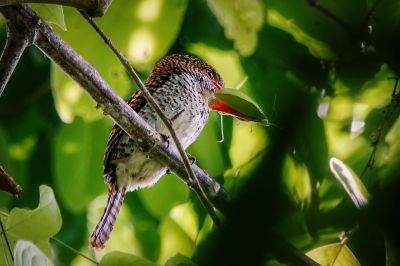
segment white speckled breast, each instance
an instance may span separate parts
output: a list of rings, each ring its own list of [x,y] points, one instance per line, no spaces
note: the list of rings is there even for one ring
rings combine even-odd
[[[187,74],[173,75],[163,86],[153,93],[153,97],[170,120],[177,135],[185,149],[197,138],[203,128],[208,117],[209,108],[205,98],[198,88],[199,84]],[[128,135],[124,134],[118,142],[118,148],[125,149],[123,159],[119,160],[116,165],[116,176],[119,187],[126,187],[128,191],[150,186],[157,182],[162,175],[166,173],[166,167],[159,163],[155,160],[148,157],[134,145],[131,145],[133,141]],[[168,130],[149,105],[147,104],[138,112],[144,119],[160,133],[166,135],[170,135]],[[170,145],[174,145],[173,141],[170,137]]]

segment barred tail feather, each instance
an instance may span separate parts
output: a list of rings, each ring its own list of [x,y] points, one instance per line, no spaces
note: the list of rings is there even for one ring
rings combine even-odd
[[[113,229],[113,226],[115,222],[126,193],[126,188],[119,189],[116,185],[111,185],[109,190],[109,194],[108,198],[107,205],[101,218],[95,229],[91,235],[89,239],[89,247],[99,249],[103,249],[105,246],[105,244],[108,240],[111,233]]]

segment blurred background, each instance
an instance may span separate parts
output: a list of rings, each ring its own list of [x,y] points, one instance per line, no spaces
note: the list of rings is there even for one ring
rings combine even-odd
[[[130,253],[162,265],[172,257],[179,253],[202,265],[212,264],[229,265],[242,261],[250,265],[279,265],[286,262],[276,256],[287,251],[286,247],[279,247],[270,233],[277,234],[303,253],[311,251],[309,255],[321,263],[342,259],[342,265],[398,265],[400,245],[399,221],[397,217],[400,185],[400,85],[396,89],[400,68],[400,2],[396,0],[356,0],[349,3],[343,0],[295,0],[291,1],[229,0],[190,1],[186,0],[121,0],[113,2],[105,16],[95,20],[126,55],[144,81],[156,62],[166,55],[174,53],[194,54],[215,67],[229,88],[238,88],[254,99],[264,111],[272,125],[267,127],[254,123],[241,122],[232,118],[213,113],[199,138],[187,151],[197,159],[197,163],[228,190],[233,201],[226,217],[226,228],[221,232],[215,231],[209,218],[194,193],[176,175],[166,175],[153,187],[128,194],[106,249],[100,252],[88,251],[87,238],[102,213],[107,198],[107,186],[103,183],[102,160],[112,123],[86,94],[38,49],[31,47],[25,52],[0,100],[0,163],[24,189],[18,200],[0,191],[1,218],[6,223],[7,215],[14,207],[36,209],[39,202],[39,186],[44,183],[53,190],[62,218],[56,238],[96,260],[113,250]],[[63,7],[63,14],[47,20],[60,36],[95,67],[116,92],[126,99],[137,89],[116,58],[75,9]],[[40,238],[40,244],[28,236],[58,265],[94,265],[89,261],[48,238]],[[1,18],[0,44],[3,48],[6,36],[5,21]],[[4,256],[0,256],[0,265],[5,265]]]

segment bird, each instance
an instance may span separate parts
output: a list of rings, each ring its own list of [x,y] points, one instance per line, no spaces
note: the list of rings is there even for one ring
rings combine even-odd
[[[183,147],[185,149],[196,140],[205,125],[214,102],[217,110],[221,112],[225,110],[238,116],[238,112],[221,102],[215,102],[215,93],[224,87],[224,82],[220,75],[213,67],[197,57],[186,54],[172,54],[161,59],[154,67],[144,84],[147,89],[171,123],[173,128]],[[157,182],[167,171],[167,167],[157,160],[149,158],[136,142],[116,124],[112,128],[107,144],[103,162],[105,183],[108,183],[108,200],[102,216],[89,238],[89,248],[103,249],[109,238],[126,193],[151,186]],[[143,96],[139,89],[128,101],[129,106],[162,136],[169,137],[169,132],[164,123]]]

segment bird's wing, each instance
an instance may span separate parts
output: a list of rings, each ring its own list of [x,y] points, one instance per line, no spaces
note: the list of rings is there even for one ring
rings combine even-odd
[[[124,134],[126,134],[123,129],[122,129],[116,124],[114,124],[109,137],[103,161],[104,167],[104,175],[106,183],[110,184],[114,183],[115,179],[115,162],[121,157],[121,153],[115,152],[115,148],[117,147],[119,141]],[[147,102],[142,95],[141,91],[137,91],[129,100],[128,103],[134,111],[139,112]],[[149,91],[151,94],[155,91],[149,89]]]

